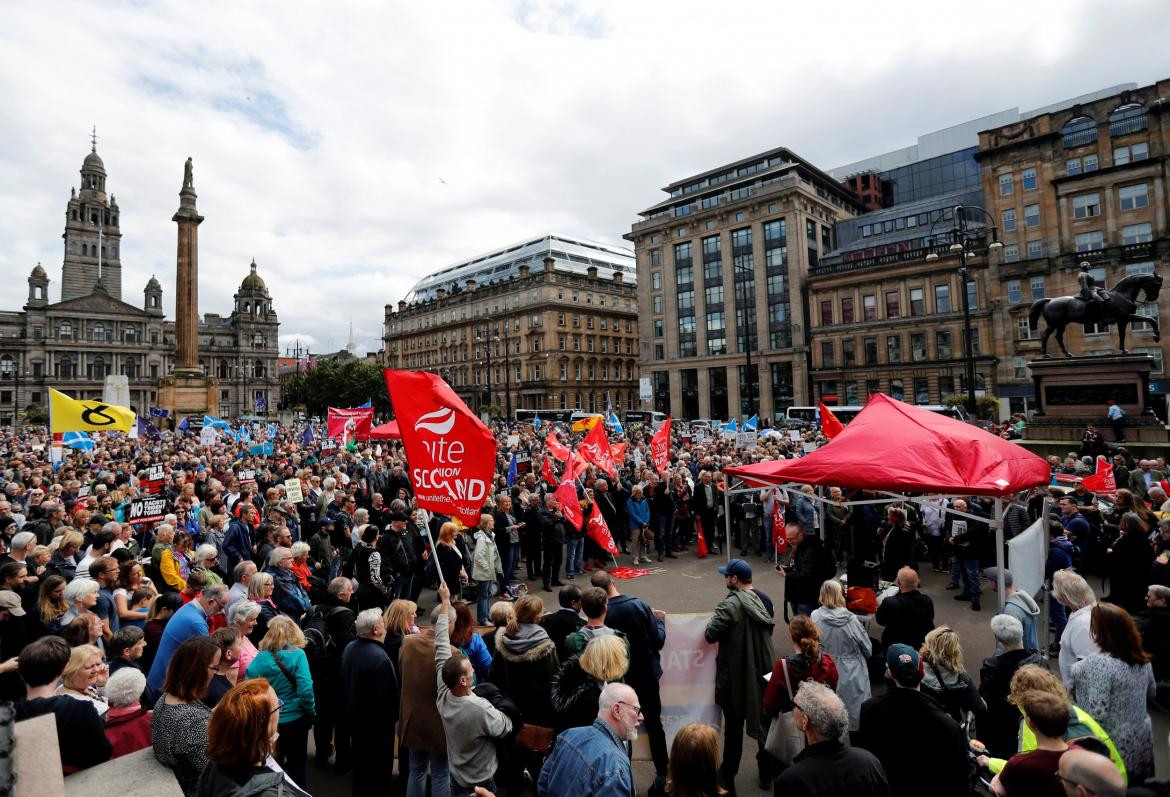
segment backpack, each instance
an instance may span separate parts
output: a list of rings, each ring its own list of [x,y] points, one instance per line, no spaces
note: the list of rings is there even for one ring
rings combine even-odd
[[[315,669],[321,666],[329,666],[336,662],[339,651],[336,643],[329,630],[328,619],[340,611],[346,611],[345,607],[334,606],[329,608],[318,606],[306,614],[302,624],[302,631],[306,640],[305,650],[311,669]]]

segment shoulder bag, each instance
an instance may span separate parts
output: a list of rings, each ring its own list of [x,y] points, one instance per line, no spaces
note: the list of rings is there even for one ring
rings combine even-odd
[[[765,743],[765,750],[774,757],[785,764],[790,765],[795,757],[804,749],[806,742],[804,735],[796,726],[794,715],[791,710],[782,713],[773,719]],[[786,660],[782,658],[781,662],[784,673],[786,689],[791,702],[794,700]]]

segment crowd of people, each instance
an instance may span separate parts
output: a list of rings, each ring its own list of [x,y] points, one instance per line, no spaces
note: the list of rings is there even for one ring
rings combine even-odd
[[[1170,509],[1163,461],[1118,459],[1116,495],[1053,486],[1047,518],[1044,487],[1013,500],[1003,521],[1009,538],[1040,519],[1049,533],[1048,600],[1014,590],[1011,571],[996,572],[989,502],[983,498],[873,502],[874,495],[839,487],[748,490],[725,496],[727,466],[799,455],[816,433],[764,435],[753,450],[675,430],[669,464],[660,472],[650,465],[649,429],[630,428],[615,476],[590,467],[578,481],[577,497],[587,517],[595,505],[617,543],[614,557],[568,520],[543,472],[548,433],[572,445],[573,432],[499,423],[497,480],[474,528],[417,506],[403,447],[395,442],[338,449],[308,442],[302,425],[274,428],[272,455],[256,456],[231,439],[200,447],[198,435],[167,433],[149,442],[105,434],[92,450],[49,465],[45,436],[32,429],[0,438],[0,698],[13,702],[18,719],[54,714],[65,774],[149,747],[187,795],[311,794],[309,761],[350,776],[354,795],[385,791],[396,768],[408,796],[493,794],[733,796],[746,736],[754,739],[759,785],[781,795],[966,794],[982,780],[998,795],[1132,794],[1154,775],[1153,733],[1147,704],[1170,673]],[[709,725],[686,725],[667,743],[660,689],[666,612],[621,592],[611,567],[664,561],[701,551],[739,553],[719,569],[728,590],[706,626],[706,641],[717,645],[715,698],[722,715],[723,747]],[[988,613],[995,654],[968,673],[957,631],[936,621],[934,599],[919,588],[922,566],[946,575],[955,599],[976,612],[1003,577],[1004,610]],[[635,784],[629,749],[640,732],[646,735],[655,777]],[[167,515],[132,523],[132,504],[148,495],[164,497]],[[774,599],[753,583],[753,564],[778,571],[784,591]],[[1054,459],[1054,478],[1084,469],[1080,458]],[[773,651],[776,624],[786,629],[791,650]],[[156,464],[164,466],[161,484],[146,478]],[[1109,584],[1100,599],[1087,579]],[[526,466],[510,475],[514,453]],[[869,585],[872,605],[856,598]]]

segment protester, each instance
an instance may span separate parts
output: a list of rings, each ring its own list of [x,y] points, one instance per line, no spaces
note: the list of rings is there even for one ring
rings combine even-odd
[[[242,636],[238,630],[232,627],[224,627],[215,630],[210,636],[220,649],[220,656],[215,672],[202,701],[213,709],[219,701],[239,680],[239,664]]]
[[[354,623],[356,638],[341,654],[340,678],[344,703],[342,707],[343,725],[352,740],[353,779],[352,784],[354,796],[370,794],[385,786],[384,774],[390,767],[385,763],[392,760],[394,745],[394,722],[398,715],[400,686],[397,671],[383,645],[386,634],[386,626],[381,614],[375,607],[361,612]],[[321,749],[318,739],[318,757]]]
[[[1017,795],[1035,795],[1039,797],[1063,797],[1064,792],[1057,774],[1060,759],[1069,748],[1063,739],[1069,719],[1065,704],[1053,695],[1040,691],[1030,691],[1021,695],[1021,708],[1024,713],[1024,721],[1035,735],[1037,742],[1036,750],[1012,756],[1001,771],[992,779],[991,789],[994,794],[1006,797]]]
[[[539,622],[543,613],[543,604],[540,598],[529,594],[514,603],[515,614],[504,630],[504,634],[497,634],[488,678],[506,695],[513,700],[527,723],[548,727],[554,725],[551,701],[552,681],[560,666],[555,646]]]
[[[206,634],[187,638],[176,646],[173,655],[169,657],[162,689],[163,693],[154,706],[151,727],[152,744],[156,760],[173,771],[186,797],[195,795],[198,780],[206,763],[204,752],[207,745],[207,724],[211,711],[202,701],[218,663],[220,649]]]
[[[593,721],[600,692],[607,683],[618,682],[624,678],[629,668],[628,646],[621,637],[611,635],[592,638],[579,655],[574,655],[562,663],[552,682],[550,698],[557,730],[590,725]]]
[[[582,593],[580,602],[582,610],[586,617],[584,625],[567,636],[563,647],[567,656],[578,655],[582,653],[589,641],[600,636],[617,635],[628,648],[629,642],[625,634],[606,625],[608,606],[608,596],[605,591],[597,587],[589,587]]]
[[[61,676],[61,683],[56,692],[61,695],[88,702],[93,705],[99,716],[104,717],[109,707],[101,688],[105,686],[109,673],[108,665],[104,664],[101,650],[92,644],[82,644],[72,648],[70,658]]]
[[[317,714],[313,729],[317,763],[325,766],[336,746],[335,772],[345,772],[351,767],[350,735],[343,710],[344,696],[342,686],[341,664],[344,651],[356,637],[355,615],[349,607],[354,591],[351,579],[337,577],[329,583],[324,599],[306,616],[304,626],[306,634],[313,637],[308,656]]]
[[[147,706],[143,706],[140,701],[146,687],[146,680],[141,671],[130,666],[110,675],[105,685],[105,691],[108,701],[109,709],[105,716],[105,731],[112,748],[111,758],[116,758],[151,746],[151,726],[153,711]]]
[[[450,794],[450,783],[446,736],[437,706],[438,693],[435,670],[435,625],[440,614],[449,614],[449,623],[453,621],[453,608],[440,605],[434,608],[431,615],[431,625],[425,633],[408,635],[403,639],[399,655],[401,691],[399,744],[408,749],[409,769],[406,791],[407,797],[426,797],[428,790],[427,784],[429,775],[431,797],[445,797]]]
[[[1124,779],[1110,763],[1108,759],[1097,753],[1072,747],[1061,756],[1056,774],[1062,784],[1066,797],[1124,797],[1126,791]],[[1134,790],[1129,793],[1137,796],[1140,791]]]
[[[148,676],[148,682],[156,688],[161,688],[173,653],[184,640],[199,635],[207,636],[209,632],[209,617],[221,612],[226,600],[228,589],[225,585],[220,584],[209,587],[196,599],[185,605],[174,614],[167,623],[151,666]]]
[[[885,598],[879,605],[875,618],[877,622],[885,627],[881,639],[882,646],[887,649],[895,644],[904,644],[917,650],[922,646],[928,633],[934,628],[934,608],[932,598],[919,591],[920,582],[917,571],[907,567],[898,571],[896,582],[898,593]]]
[[[249,600],[240,600],[233,603],[227,611],[229,625],[240,633],[240,643],[239,658],[237,664],[237,681],[242,681],[246,676],[247,668],[256,655],[257,649],[252,641],[251,636],[256,630],[258,619],[261,613],[261,606],[256,602]]]
[[[1003,572],[1004,584],[1004,613],[1014,617],[1020,622],[1023,630],[1022,646],[1029,651],[1038,649],[1038,639],[1036,623],[1041,610],[1031,595],[1014,589],[1014,578],[1010,570],[1005,568]],[[998,591],[999,568],[993,567],[985,569],[983,573],[993,591]],[[996,654],[1002,652],[1002,648],[997,643]]]
[[[541,770],[537,786],[538,797],[560,797],[565,794],[580,797],[634,797],[635,791],[631,763],[624,744],[636,739],[638,721],[642,716],[636,692],[628,685],[610,682],[601,692],[596,720],[588,727],[570,728],[558,736],[551,755]]]
[[[556,647],[559,661],[564,662],[568,657],[565,647],[566,638],[572,633],[581,629],[585,622],[580,616],[582,600],[581,591],[577,586],[570,584],[561,588],[558,593],[559,608],[555,611],[547,614],[541,619],[541,623]],[[494,619],[488,618],[494,624]]]
[[[822,649],[835,663],[838,675],[835,691],[845,706],[849,716],[849,731],[857,730],[861,704],[872,695],[868,667],[868,659],[872,652],[872,641],[858,617],[846,608],[846,603],[841,583],[833,579],[823,582],[819,596],[820,607],[814,610],[810,618],[818,630]]]
[[[1096,603],[1096,597],[1087,582],[1081,575],[1069,570],[1060,570],[1053,575],[1053,597],[1070,611],[1059,644],[1059,667],[1062,680],[1067,688],[1072,688],[1072,668],[1075,663],[1088,656],[1101,651],[1091,632],[1091,612]]]
[[[280,735],[277,744],[276,760],[299,787],[308,789],[306,764],[308,734],[315,718],[316,711],[314,691],[307,658],[303,649],[306,643],[304,634],[292,619],[284,615],[273,618],[254,658],[245,673],[248,678],[265,678],[274,689],[282,702],[281,716],[278,726]]]
[[[809,615],[816,609],[820,586],[826,580],[836,576],[836,566],[831,552],[826,551],[820,539],[814,535],[806,533],[808,528],[800,522],[788,522],[785,531],[791,555],[790,564],[786,572],[784,598],[786,605],[791,604],[795,615]]]
[[[488,616],[492,596],[506,583],[506,576],[500,554],[497,548],[493,531],[495,520],[491,514],[482,514],[478,528],[474,535],[475,545],[471,577],[477,583],[477,618],[480,625],[486,625],[490,622]]]
[[[920,650],[924,673],[920,688],[922,692],[933,697],[956,722],[963,722],[968,714],[983,710],[985,706],[972,679],[964,669],[960,640],[957,632],[947,626],[939,626],[928,633]]]
[[[986,708],[977,721],[980,736],[990,754],[999,757],[1008,757],[1016,752],[1019,723],[1019,709],[1011,700],[1010,687],[1013,677],[1020,667],[1030,664],[1047,666],[1047,656],[1036,650],[1023,647],[1024,628],[1016,616],[1004,613],[992,617],[990,627],[996,641],[997,654],[984,660],[980,671],[979,694]]]
[[[250,636],[253,642],[258,644],[259,640],[266,634],[269,622],[282,612],[272,599],[275,591],[275,583],[273,575],[268,572],[257,572],[251,578],[248,588],[248,598],[257,605],[259,610],[256,623]]]

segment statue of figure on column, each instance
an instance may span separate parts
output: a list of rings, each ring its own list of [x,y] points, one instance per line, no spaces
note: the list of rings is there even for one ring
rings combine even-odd
[[[185,162],[183,188],[193,188],[193,162],[191,157],[188,157]]]

